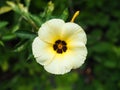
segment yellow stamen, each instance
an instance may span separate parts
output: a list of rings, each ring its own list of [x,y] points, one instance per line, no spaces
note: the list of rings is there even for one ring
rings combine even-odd
[[[72,18],[70,22],[74,22],[75,18],[78,16],[80,11],[76,11]]]

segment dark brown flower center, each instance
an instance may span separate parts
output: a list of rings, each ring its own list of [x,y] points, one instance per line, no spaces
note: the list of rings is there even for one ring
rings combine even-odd
[[[53,48],[57,53],[62,54],[64,52],[66,52],[67,48],[67,46],[65,45],[67,45],[65,41],[59,40],[57,40],[53,46]]]

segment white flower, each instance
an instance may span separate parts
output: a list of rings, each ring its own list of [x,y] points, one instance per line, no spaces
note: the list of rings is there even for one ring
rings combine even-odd
[[[52,19],[42,24],[38,32],[38,37],[35,38],[32,44],[32,48],[33,54],[36,59],[36,61],[40,64],[44,66],[44,69],[50,73],[55,74],[64,74],[68,72],[72,69],[74,69],[80,67],[84,62],[86,58],[87,52],[86,46],[85,45],[87,40],[86,35],[84,31],[79,25],[72,22],[67,22],[66,24],[63,20],[59,19]]]

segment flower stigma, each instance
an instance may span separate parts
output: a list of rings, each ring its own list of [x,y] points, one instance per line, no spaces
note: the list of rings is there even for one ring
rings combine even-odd
[[[58,43],[58,49],[62,49],[63,47],[64,46],[60,43],[59,45]]]
[[[63,54],[61,53],[66,52],[67,48],[67,46],[65,45],[67,45],[65,41],[59,40],[57,40],[53,46],[53,49],[59,54]]]

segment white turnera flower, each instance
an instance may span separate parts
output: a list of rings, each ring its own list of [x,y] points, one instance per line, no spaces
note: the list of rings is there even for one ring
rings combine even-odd
[[[86,46],[85,45],[87,40],[86,35],[84,31],[79,25],[72,22],[67,22],[66,24],[63,20],[59,19],[52,19],[42,24],[38,32],[38,37],[35,38],[32,44],[32,48],[33,54],[36,59],[36,61],[40,64],[44,66],[44,69],[50,73],[55,74],[64,74],[68,72],[72,69],[74,69],[80,67],[84,62],[86,58],[87,52]]]

